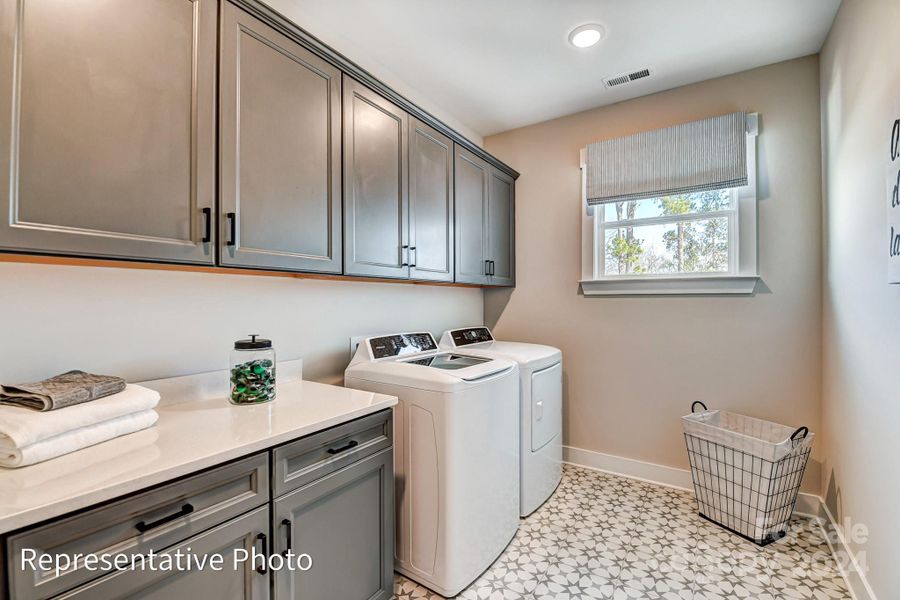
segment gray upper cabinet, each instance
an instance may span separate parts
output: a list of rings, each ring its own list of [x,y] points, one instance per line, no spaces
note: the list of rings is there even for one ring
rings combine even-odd
[[[515,284],[514,235],[514,179],[457,145],[455,153],[456,257],[456,282],[503,286],[511,286]]]
[[[0,250],[201,263],[214,262],[215,140],[216,0],[113,0],[93,2],[7,0],[0,5],[0,223]]]
[[[461,283],[488,284],[486,224],[490,167],[486,162],[456,144],[455,149],[455,217],[456,281]]]
[[[408,256],[408,117],[406,112],[361,84],[345,76],[343,94],[344,136],[343,152],[344,174],[344,270],[345,274],[403,278],[409,277]]]
[[[409,231],[410,275],[412,279],[443,281],[454,281],[454,205],[453,182],[453,144],[451,140],[417,119],[410,117],[409,165]]]
[[[511,286],[515,284],[515,250],[514,179],[491,166],[488,188],[487,223],[486,221],[487,255],[490,285]]]
[[[230,3],[225,3],[222,22],[221,51],[220,125],[221,147],[220,262],[226,265],[339,273],[342,267],[341,214],[341,71]]]
[[[392,597],[394,546],[392,449],[385,449],[277,499],[274,504],[273,523],[273,551],[282,553],[290,550],[297,554],[309,554],[313,559],[313,568],[307,571],[278,570],[274,574],[275,597],[279,600],[387,600]]]

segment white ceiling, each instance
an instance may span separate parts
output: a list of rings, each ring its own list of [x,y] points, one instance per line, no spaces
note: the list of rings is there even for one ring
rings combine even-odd
[[[841,0],[311,0],[270,0],[271,5],[449,124],[478,137],[711,78],[818,52],[829,30]],[[577,49],[566,43],[569,30],[586,22],[602,23],[607,29],[606,39],[590,49]],[[657,70],[652,78],[610,90],[603,87],[602,78],[649,66]]]

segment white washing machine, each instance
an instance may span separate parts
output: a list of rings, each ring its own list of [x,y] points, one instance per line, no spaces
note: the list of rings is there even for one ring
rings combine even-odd
[[[521,418],[520,441],[520,515],[527,516],[543,504],[559,485],[562,474],[562,355],[560,350],[549,346],[526,343],[495,341],[488,327],[469,327],[445,332],[441,340],[442,349],[493,358],[505,358],[518,363],[520,372],[520,412]]]
[[[360,344],[345,374],[345,386],[396,396],[400,400],[394,411],[394,455],[396,518],[395,570],[445,596],[455,596],[490,566],[514,537],[519,521],[519,437],[518,366],[508,359],[468,356],[463,353],[440,351],[431,333],[406,333],[369,338]]]

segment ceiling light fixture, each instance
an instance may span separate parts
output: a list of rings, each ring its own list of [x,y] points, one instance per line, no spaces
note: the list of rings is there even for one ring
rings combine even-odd
[[[569,43],[578,48],[587,48],[593,46],[602,40],[605,35],[605,29],[602,25],[596,24],[586,24],[577,27],[570,32],[568,38]]]

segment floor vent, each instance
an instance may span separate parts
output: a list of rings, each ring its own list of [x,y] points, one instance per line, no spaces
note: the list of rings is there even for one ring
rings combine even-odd
[[[607,88],[611,88],[631,83],[638,80],[650,77],[653,73],[653,69],[648,67],[631,72],[610,77],[603,80],[604,83]]]

